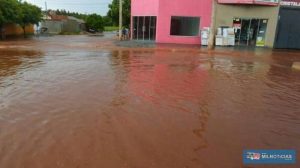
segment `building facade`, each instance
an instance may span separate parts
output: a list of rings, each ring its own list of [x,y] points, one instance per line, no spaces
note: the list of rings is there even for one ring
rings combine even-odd
[[[41,23],[41,28],[46,30],[46,31],[42,33],[53,34],[70,33],[78,33],[86,30],[86,28],[84,20],[80,19],[70,16],[61,15],[57,15],[53,12],[46,16],[45,15],[43,20]]]
[[[131,7],[131,29],[132,39],[139,40],[154,40],[159,43],[167,43],[190,44],[200,44],[200,32],[201,28],[210,26],[211,17],[212,1],[210,0],[171,0],[132,0]]]
[[[201,43],[200,31],[205,27],[210,27],[212,11],[212,0],[152,0],[132,0],[131,17],[131,27],[132,39],[137,40],[153,40],[159,43],[197,44]],[[228,28],[235,30],[232,36],[235,46],[247,46],[274,47],[277,30],[278,16],[280,7],[279,0],[216,0],[215,7],[214,20],[216,28]],[[223,33],[223,31],[218,31],[216,30],[215,34]],[[300,0],[288,0],[291,1],[300,1]]]
[[[218,2],[216,5],[216,15],[215,19],[216,27],[233,27],[235,32],[235,45],[244,46],[263,46],[272,48],[274,43],[276,32],[276,28],[278,19],[279,5],[278,0],[218,0]]]

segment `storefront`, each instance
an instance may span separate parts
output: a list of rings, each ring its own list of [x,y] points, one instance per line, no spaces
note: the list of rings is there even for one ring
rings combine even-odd
[[[277,29],[275,44],[275,48],[292,49],[300,49],[300,0],[283,0],[280,5],[279,18]]]
[[[256,46],[265,46],[265,40],[267,27],[268,23],[268,19],[248,18],[234,18],[233,21],[233,23],[235,31],[235,44],[239,45]]]
[[[235,46],[252,46],[269,47],[273,47],[276,31],[277,19],[279,8],[278,1],[256,1],[258,0],[247,1],[223,0],[219,0],[216,6],[216,27],[229,27],[234,28],[234,32]]]
[[[131,27],[132,39],[137,40],[153,40],[159,43],[167,43],[190,44],[200,44],[200,30],[204,27],[210,26],[211,18],[211,12],[212,6],[211,0],[200,1],[198,0],[171,0],[173,1],[165,0],[132,0],[131,7],[131,23]]]

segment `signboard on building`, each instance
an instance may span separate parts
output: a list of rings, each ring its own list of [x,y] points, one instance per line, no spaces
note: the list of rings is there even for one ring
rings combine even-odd
[[[278,3],[278,0],[254,0],[254,3],[260,2],[265,3]]]
[[[279,0],[218,0],[218,3],[223,4],[250,4],[265,5],[275,6],[279,4]]]
[[[281,6],[289,6],[300,7],[300,0],[282,0],[280,3]]]

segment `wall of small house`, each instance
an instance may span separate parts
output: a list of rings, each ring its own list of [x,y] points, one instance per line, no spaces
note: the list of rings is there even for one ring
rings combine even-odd
[[[232,27],[233,25],[233,19],[236,18],[253,18],[264,19],[268,19],[268,23],[266,33],[265,46],[268,47],[273,47],[274,41],[275,39],[276,29],[278,18],[279,6],[270,6],[248,5],[233,5],[221,4],[217,4],[216,7],[216,18],[215,22],[217,27],[223,26],[227,26]]]
[[[80,26],[78,22],[74,20],[66,20],[68,21],[64,21],[62,32],[70,32],[75,33],[80,32]]]
[[[86,24],[85,23],[81,23],[80,25],[79,23],[80,30],[82,31],[86,31]]]
[[[42,22],[41,23],[41,28],[47,28],[47,29],[46,33],[53,34],[58,34],[62,32],[63,27],[63,23],[62,21],[46,20]]]
[[[24,33],[23,28],[20,26],[16,24],[9,24],[5,25],[5,35],[8,36],[16,36],[23,35]],[[34,27],[33,25],[29,25],[25,27],[26,34],[34,34]]]

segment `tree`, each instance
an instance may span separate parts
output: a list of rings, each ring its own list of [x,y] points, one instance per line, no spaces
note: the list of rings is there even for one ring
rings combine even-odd
[[[25,26],[29,24],[37,24],[42,18],[42,13],[40,8],[31,4],[17,0],[0,0],[0,23],[1,37],[4,38],[5,31],[4,28],[5,25],[11,23],[18,24],[22,27],[24,31],[24,36],[25,34]]]
[[[107,16],[111,18],[113,25],[118,25],[119,23],[119,0],[113,0],[111,4],[109,6],[109,10],[107,14]],[[122,12],[123,16],[123,25],[127,27],[129,27],[130,23],[131,13],[131,4],[130,0],[122,0],[123,2],[123,8]]]
[[[103,20],[104,26],[112,26],[113,25],[112,20],[111,18],[107,16],[103,16]]]
[[[102,16],[95,14],[91,14],[93,15],[89,15],[86,21],[86,25],[88,29],[91,29],[102,32],[104,30],[104,26]]]
[[[26,34],[25,26],[32,24],[38,24],[42,19],[42,12],[40,8],[34,5],[27,3],[28,2],[25,2],[21,3],[21,18],[19,22],[20,26],[23,28],[24,34],[24,38]]]
[[[0,39],[4,39],[4,35],[3,26],[4,20],[5,18],[2,11],[1,10],[0,8],[0,36],[1,34]]]
[[[19,1],[15,0],[0,0],[0,30],[1,38],[4,39],[5,37],[5,33],[4,26],[5,24],[14,23],[18,23],[20,20],[22,13],[21,15]]]

